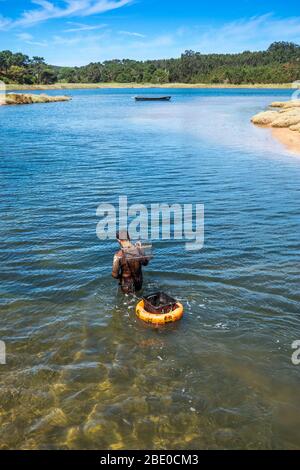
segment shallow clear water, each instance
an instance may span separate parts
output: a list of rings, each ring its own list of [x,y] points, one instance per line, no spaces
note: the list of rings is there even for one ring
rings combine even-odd
[[[7,366],[0,366],[0,444],[2,448],[72,448],[93,449],[154,448],[158,449],[221,448],[300,448],[300,403],[299,394],[300,366],[291,365],[292,341],[299,339],[300,161],[271,138],[270,131],[256,128],[249,123],[250,117],[274,100],[289,99],[290,90],[170,90],[174,100],[169,103],[136,103],[131,99],[135,90],[72,90],[73,102],[0,108],[0,211],[1,306],[0,337],[7,345]],[[155,259],[146,270],[144,293],[161,289],[177,297],[185,305],[185,317],[179,324],[159,329],[148,327],[135,318],[135,301],[118,294],[116,283],[110,276],[112,258],[116,245],[110,242],[100,242],[96,236],[96,208],[102,202],[117,203],[119,195],[127,195],[130,203],[179,202],[205,203],[205,248],[199,252],[186,252],[182,242],[155,242]],[[164,94],[165,90],[137,91]]]

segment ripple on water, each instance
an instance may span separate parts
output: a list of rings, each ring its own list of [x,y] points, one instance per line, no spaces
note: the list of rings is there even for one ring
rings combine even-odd
[[[291,343],[299,336],[299,191],[300,169],[298,161],[290,157],[262,131],[250,125],[250,116],[270,102],[287,98],[289,92],[272,90],[248,91],[172,90],[175,99],[167,106],[151,104],[137,106],[130,98],[132,91],[78,91],[67,107],[62,105],[7,109],[0,109],[5,115],[5,133],[0,133],[1,171],[0,274],[1,338],[7,342],[8,364],[1,372],[0,399],[0,448],[31,449],[124,449],[299,448],[299,369],[291,364]],[[100,243],[96,236],[96,208],[102,202],[117,204],[119,195],[128,195],[129,203],[205,203],[205,246],[201,252],[186,252],[183,243],[155,242],[155,258],[146,271],[144,293],[160,290],[172,293],[185,305],[185,316],[182,322],[162,328],[153,328],[140,322],[135,315],[135,299],[121,296],[110,276],[111,259],[116,246],[113,242]]]

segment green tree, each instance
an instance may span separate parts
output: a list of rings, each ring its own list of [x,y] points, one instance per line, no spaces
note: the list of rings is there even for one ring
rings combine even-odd
[[[1,52],[0,53],[0,68],[6,75],[10,66],[13,65],[13,59],[12,61],[13,56],[12,52],[8,50],[6,50]]]
[[[20,52],[14,54],[8,50],[0,52],[0,78],[6,82],[25,83],[39,83],[50,84],[59,81],[79,83],[89,82],[93,83],[102,82],[130,82],[141,83],[145,82],[160,83],[174,82],[195,83],[230,83],[234,84],[249,83],[288,83],[300,79],[300,45],[288,42],[274,42],[266,51],[246,51],[236,54],[204,54],[190,50],[185,51],[178,59],[138,61],[126,59],[92,63],[82,67],[57,67],[46,64],[44,58],[35,56],[31,59]]]
[[[159,69],[154,72],[151,82],[160,84],[164,83],[168,83],[169,81],[169,73],[167,70]]]
[[[56,83],[57,81],[57,75],[53,70],[49,69],[44,69],[40,72],[39,83],[47,85]]]

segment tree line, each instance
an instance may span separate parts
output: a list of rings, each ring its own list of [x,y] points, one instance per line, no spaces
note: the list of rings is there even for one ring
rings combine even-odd
[[[68,83],[97,83],[106,82],[129,83],[174,83],[239,84],[272,83],[289,83],[300,79],[300,46],[290,42],[274,42],[267,50],[255,52],[247,51],[235,54],[203,54],[189,50],[184,52],[180,58],[172,59],[139,61],[126,59],[91,63],[85,66],[77,67],[63,67],[48,65],[42,57],[30,57],[21,53],[14,53],[8,50],[0,52],[0,79],[6,83],[25,84],[53,84],[57,82]]]

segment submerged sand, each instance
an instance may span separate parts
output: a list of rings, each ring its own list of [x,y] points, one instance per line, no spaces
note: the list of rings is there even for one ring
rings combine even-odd
[[[272,129],[272,135],[277,139],[291,152],[300,156],[300,100],[294,100],[286,102],[272,102],[269,110],[259,113],[250,120],[255,124],[262,127],[267,127]]]

